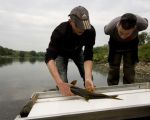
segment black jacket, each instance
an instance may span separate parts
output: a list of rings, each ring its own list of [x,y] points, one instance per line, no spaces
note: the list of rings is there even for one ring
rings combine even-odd
[[[93,26],[92,27],[90,30],[87,30],[81,35],[80,36],[74,33],[73,34],[72,28],[69,22],[63,22],[58,26],[56,27],[51,36],[51,40],[48,47],[46,51],[45,58],[45,62],[48,63],[48,61],[52,59],[56,59],[58,55],[66,57],[71,58],[74,56],[79,55],[82,50],[83,46],[85,46],[84,49],[84,60],[92,60],[93,56],[93,46],[95,43],[95,37],[96,35],[95,30]]]

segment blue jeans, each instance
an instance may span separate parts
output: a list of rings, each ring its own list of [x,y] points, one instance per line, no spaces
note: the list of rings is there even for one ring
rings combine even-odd
[[[109,86],[110,85],[118,85],[119,81],[120,69],[121,60],[123,57],[123,74],[124,72],[123,79],[123,84],[129,84],[134,83],[135,73],[135,65],[136,61],[135,63],[132,58],[133,58],[133,53],[131,52],[122,52],[118,53],[120,52],[116,53],[118,52],[114,53],[111,57],[112,57],[110,61],[109,62],[109,71],[107,81]]]
[[[63,81],[68,83],[67,73],[68,65],[69,58],[68,57],[58,56],[56,59],[56,64],[57,68],[62,80],[65,80]],[[72,59],[76,65],[82,78],[83,78],[83,82],[84,80],[84,61],[83,52],[79,53],[81,54],[75,55],[69,59]]]

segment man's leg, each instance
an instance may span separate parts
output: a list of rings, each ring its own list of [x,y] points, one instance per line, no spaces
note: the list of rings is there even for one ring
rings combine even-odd
[[[64,82],[68,83],[67,72],[68,62],[68,58],[62,57],[63,56],[58,56],[56,59],[56,65],[59,73],[62,79],[63,81],[64,79]]]
[[[123,64],[124,62],[123,69],[124,74],[123,79],[123,83],[125,84],[129,84],[134,83],[135,75],[135,63],[132,58],[132,53],[128,52],[129,53],[125,53],[123,56]]]
[[[84,75],[85,77],[84,68],[84,61],[83,52],[81,52],[78,56],[74,56],[72,59],[76,65],[82,78],[83,78],[84,83],[85,82]]]
[[[119,81],[120,70],[120,66],[122,55],[123,54],[116,53],[113,55],[113,59],[112,57],[110,62],[109,60],[109,67],[108,78],[107,79],[108,85],[118,85]]]

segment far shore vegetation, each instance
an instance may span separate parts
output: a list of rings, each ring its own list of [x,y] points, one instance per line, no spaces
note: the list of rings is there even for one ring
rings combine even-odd
[[[29,60],[34,59],[42,61],[44,61],[45,52],[37,52],[33,50],[31,51],[22,51],[14,50],[0,46],[0,59],[3,58],[9,58],[20,59]],[[139,35],[139,41],[140,39],[139,46],[139,52],[138,50],[139,57],[139,61],[144,62],[150,62],[150,33],[145,32],[141,32]],[[104,46],[94,47],[93,53],[94,51],[94,55],[93,60],[95,63],[107,63],[108,51],[108,45],[102,45]]]
[[[17,59],[21,59],[21,58],[26,60],[33,59],[39,59],[44,60],[45,53],[43,52],[37,52],[33,50],[31,51],[22,51],[14,50],[7,48],[3,48],[5,47],[0,46],[0,58],[10,58]]]

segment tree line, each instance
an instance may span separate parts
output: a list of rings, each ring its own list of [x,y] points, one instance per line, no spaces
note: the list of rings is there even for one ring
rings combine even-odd
[[[21,58],[44,58],[45,54],[44,52],[37,52],[33,50],[34,51],[22,51],[14,50],[0,46],[0,57],[6,57],[10,58],[8,57]]]

